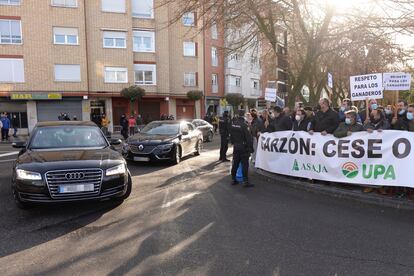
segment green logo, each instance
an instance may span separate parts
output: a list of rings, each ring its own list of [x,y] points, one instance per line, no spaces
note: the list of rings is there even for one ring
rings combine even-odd
[[[345,163],[342,167],[342,172],[347,178],[351,179],[355,178],[358,174],[359,173],[359,169],[357,165],[355,163],[349,162],[347,163]]]
[[[292,171],[298,172],[301,171],[307,171],[317,173],[319,174],[324,173],[328,173],[328,171],[326,167],[324,165],[320,164],[304,163],[302,163],[298,162],[295,158],[294,163],[292,169]]]

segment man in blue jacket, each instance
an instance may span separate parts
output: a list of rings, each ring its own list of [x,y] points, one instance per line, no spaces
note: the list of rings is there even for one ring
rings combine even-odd
[[[2,141],[8,141],[9,137],[10,121],[8,117],[6,111],[4,114],[3,112],[0,119],[2,123],[2,127],[1,131]]]

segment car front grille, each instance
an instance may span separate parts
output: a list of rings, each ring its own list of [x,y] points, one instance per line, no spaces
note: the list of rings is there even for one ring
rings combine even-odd
[[[51,197],[54,199],[77,198],[82,198],[86,197],[99,195],[101,188],[103,173],[102,169],[77,169],[75,170],[71,170],[51,171],[46,173],[46,180],[50,193]],[[94,184],[94,190],[92,191],[79,192],[67,193],[59,193],[59,189],[61,185],[80,185],[83,184]],[[72,178],[67,176],[73,176]]]
[[[143,147],[140,151],[140,145],[130,145],[130,149],[132,153],[137,154],[149,154],[153,152],[156,147],[157,146],[148,146],[142,145]]]

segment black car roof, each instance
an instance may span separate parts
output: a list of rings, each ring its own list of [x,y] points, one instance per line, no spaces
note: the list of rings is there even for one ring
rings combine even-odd
[[[97,127],[97,126],[94,122],[88,121],[50,121],[48,122],[40,122],[36,124],[36,127],[41,127],[58,126],[93,126]]]

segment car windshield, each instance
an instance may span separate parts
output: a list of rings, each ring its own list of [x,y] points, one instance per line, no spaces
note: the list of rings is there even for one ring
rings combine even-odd
[[[192,124],[196,126],[197,127],[205,125],[204,124],[204,122],[199,120],[195,120],[191,123],[194,123]]]
[[[141,131],[141,133],[151,135],[175,135],[179,133],[180,125],[179,123],[175,124],[159,122],[154,122],[145,126]]]
[[[29,147],[32,149],[47,149],[70,148],[103,148],[109,145],[99,128],[95,127],[87,126],[52,126],[50,127],[41,127],[36,130],[30,143]]]

